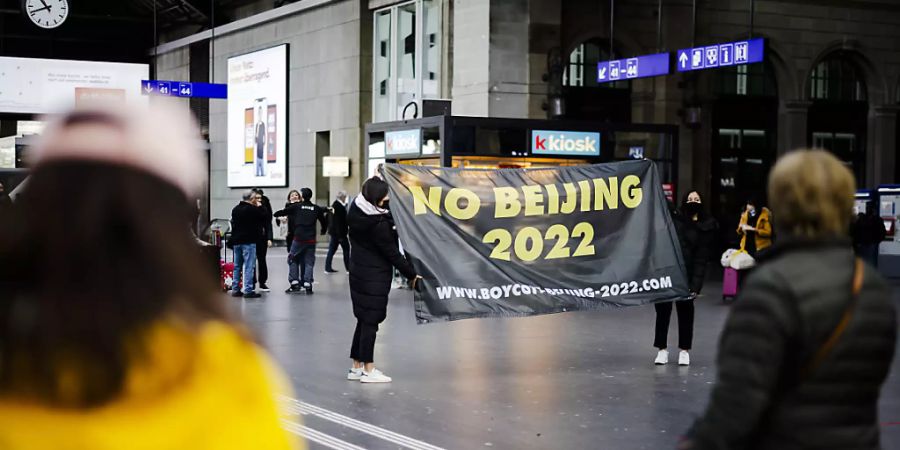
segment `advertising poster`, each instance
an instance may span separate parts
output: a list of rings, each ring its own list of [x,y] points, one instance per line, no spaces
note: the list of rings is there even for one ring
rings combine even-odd
[[[251,53],[233,57],[228,59],[227,142],[228,187],[287,187],[287,108],[288,45],[284,44]]]
[[[10,57],[0,57],[0,113],[39,114],[51,114],[63,112],[74,107],[98,103],[129,104],[148,104],[148,97],[141,95],[141,81],[149,77],[149,66],[145,64],[135,64]]]
[[[690,298],[680,247],[655,166],[651,161],[632,161],[598,165],[539,169],[512,169],[490,170],[438,168],[391,164],[385,166],[386,181],[390,184],[392,212],[402,244],[424,282],[414,295],[418,323],[486,317],[528,316],[569,311],[624,307]]]

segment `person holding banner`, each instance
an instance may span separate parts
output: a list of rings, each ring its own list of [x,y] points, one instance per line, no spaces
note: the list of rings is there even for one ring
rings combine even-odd
[[[361,194],[356,196],[348,211],[347,220],[352,251],[350,253],[350,291],[354,315],[357,320],[350,353],[353,363],[347,374],[348,380],[366,383],[387,383],[393,380],[374,367],[374,348],[378,326],[386,317],[388,297],[391,290],[392,270],[395,266],[404,276],[411,280],[414,288],[419,279],[413,266],[399,251],[398,237],[392,216],[385,207],[388,199],[389,185],[379,178],[373,177],[364,183]]]
[[[694,314],[693,300],[702,290],[707,266],[718,226],[717,222],[704,211],[701,198],[695,190],[688,194],[679,210],[675,211],[674,220],[686,268],[689,287],[692,298],[684,301],[655,303],[656,320],[654,346],[659,349],[655,362],[658,366],[668,364],[667,338],[673,303],[677,312],[679,329],[679,365],[686,366],[690,364],[689,352],[692,345]]]
[[[897,316],[889,285],[874,269],[855,257],[848,234],[857,181],[843,163],[828,151],[795,151],[782,158],[772,170],[768,190],[782,239],[760,261],[731,312],[721,336],[717,364],[718,375],[707,409],[679,445],[679,449],[880,449],[878,406],[881,388],[888,375],[895,350],[897,334]]]

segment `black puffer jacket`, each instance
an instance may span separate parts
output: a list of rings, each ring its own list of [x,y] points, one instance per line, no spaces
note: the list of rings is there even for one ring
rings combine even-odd
[[[392,267],[396,267],[406,278],[414,279],[417,273],[409,262],[399,251],[398,238],[392,217],[388,214],[376,215],[367,215],[352,202],[347,215],[351,247],[350,258],[350,288],[355,318],[370,323],[380,323],[385,319],[393,272]]]
[[[718,227],[716,220],[702,213],[696,222],[682,213],[677,213],[674,218],[677,233],[681,246],[682,253],[687,271],[689,286],[691,292],[699,294],[703,286],[707,267],[711,257],[713,245]]]
[[[689,433],[695,449],[878,449],[880,444],[877,406],[880,389],[889,371],[895,348],[897,332],[897,318],[889,287],[873,268],[866,266],[863,285],[848,326],[826,358],[805,377],[800,375],[835,329],[851,299],[854,257],[849,240],[829,243],[781,242],[767,254],[748,280],[731,314],[721,337],[718,361],[718,378],[706,412]]]

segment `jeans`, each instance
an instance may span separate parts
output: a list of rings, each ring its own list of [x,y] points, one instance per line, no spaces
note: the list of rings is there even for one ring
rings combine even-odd
[[[873,267],[878,267],[879,244],[864,244],[859,246],[857,252],[858,256]]]
[[[333,267],[332,264],[334,255],[336,252],[339,245],[342,249],[343,255],[344,268],[349,272],[349,255],[350,249],[349,242],[347,237],[340,238],[332,235],[329,244],[328,252],[326,257],[325,266],[325,271],[333,271]]]
[[[265,172],[264,167],[265,164],[264,157],[257,157],[256,162],[256,176],[261,177],[265,176]]]
[[[293,241],[291,244],[289,256],[289,280],[292,285],[301,281],[302,274],[302,282],[312,284],[313,280],[313,272],[315,264],[315,255],[316,245],[297,242]]]
[[[235,266],[232,287],[232,291],[240,291],[239,282],[242,276],[244,294],[253,292],[256,258],[256,244],[242,244],[234,246],[234,254]]]
[[[678,317],[679,337],[679,348],[683,350],[690,350],[692,346],[694,315],[694,304],[693,300],[687,300],[674,302]],[[667,348],[667,338],[672,309],[673,302],[655,303],[656,315],[656,321],[654,347],[661,349]]]

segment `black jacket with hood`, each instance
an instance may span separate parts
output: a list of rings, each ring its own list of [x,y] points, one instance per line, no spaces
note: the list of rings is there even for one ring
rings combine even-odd
[[[674,214],[674,221],[687,273],[690,291],[699,294],[703,286],[707,267],[711,258],[718,228],[718,222],[703,212],[699,213],[698,220],[694,221],[683,209]]]
[[[355,203],[351,202],[347,216],[351,246],[350,259],[350,287],[355,316],[360,320],[372,323],[379,323],[384,320],[393,275],[394,266],[406,277],[413,280],[416,276],[416,271],[408,260],[400,253],[398,237],[392,216],[388,213],[384,214],[369,215],[362,211]]]

